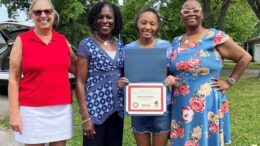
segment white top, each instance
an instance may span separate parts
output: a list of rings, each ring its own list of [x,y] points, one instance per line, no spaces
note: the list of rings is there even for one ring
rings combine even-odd
[[[117,51],[107,51],[105,50],[108,55],[113,59],[115,58],[116,52]]]

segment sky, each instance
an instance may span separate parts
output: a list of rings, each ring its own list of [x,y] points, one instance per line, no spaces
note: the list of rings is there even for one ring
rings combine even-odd
[[[3,4],[0,8],[0,22],[4,21],[9,20],[6,7],[4,7]],[[19,21],[25,21],[27,18],[26,13],[22,11],[19,12],[19,17],[16,19]]]
[[[6,7],[3,6],[3,4],[0,8],[0,22],[5,21],[9,19],[8,16]],[[19,15],[20,16],[16,19],[19,21],[26,21],[27,17],[25,12],[22,11],[18,13]],[[119,4],[123,4],[123,0],[119,0]]]

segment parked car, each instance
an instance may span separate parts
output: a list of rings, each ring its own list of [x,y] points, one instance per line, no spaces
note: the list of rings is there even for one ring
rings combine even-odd
[[[7,91],[9,74],[9,67],[10,53],[14,42],[17,36],[22,33],[27,31],[31,28],[33,27],[33,23],[23,22],[8,21],[4,22],[0,22],[0,94],[7,95]],[[71,83],[74,83],[74,75],[70,74],[69,75],[69,76]],[[76,48],[72,47],[74,50],[75,52],[75,49]]]

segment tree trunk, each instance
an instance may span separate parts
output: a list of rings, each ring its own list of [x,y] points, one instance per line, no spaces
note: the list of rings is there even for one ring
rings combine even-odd
[[[77,41],[76,36],[76,32],[78,31],[75,30],[76,20],[74,19],[75,20],[70,20],[72,21],[71,24],[71,42],[70,43],[74,46],[78,45],[77,44],[77,42],[76,39]]]
[[[247,0],[252,9],[255,13],[259,20],[260,20],[260,0]]]
[[[224,31],[225,27],[225,20],[229,4],[230,4],[231,0],[223,0],[223,1],[220,14],[218,22],[219,28],[219,29]]]
[[[204,23],[203,23],[206,28],[212,28],[213,26],[213,21],[212,17],[211,12],[210,0],[202,0],[203,13],[204,17]]]

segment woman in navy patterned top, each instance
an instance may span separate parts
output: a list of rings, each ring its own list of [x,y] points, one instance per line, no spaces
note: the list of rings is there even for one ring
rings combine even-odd
[[[76,92],[82,118],[83,136],[83,146],[122,146],[123,120],[123,92],[118,86],[118,81],[121,75],[121,71],[123,67],[123,55],[122,50],[123,46],[122,42],[115,37],[120,33],[122,26],[122,22],[121,15],[118,9],[114,4],[106,2],[99,2],[93,6],[88,15],[88,22],[89,26],[92,31],[92,36],[81,41],[79,46],[77,60]]]

